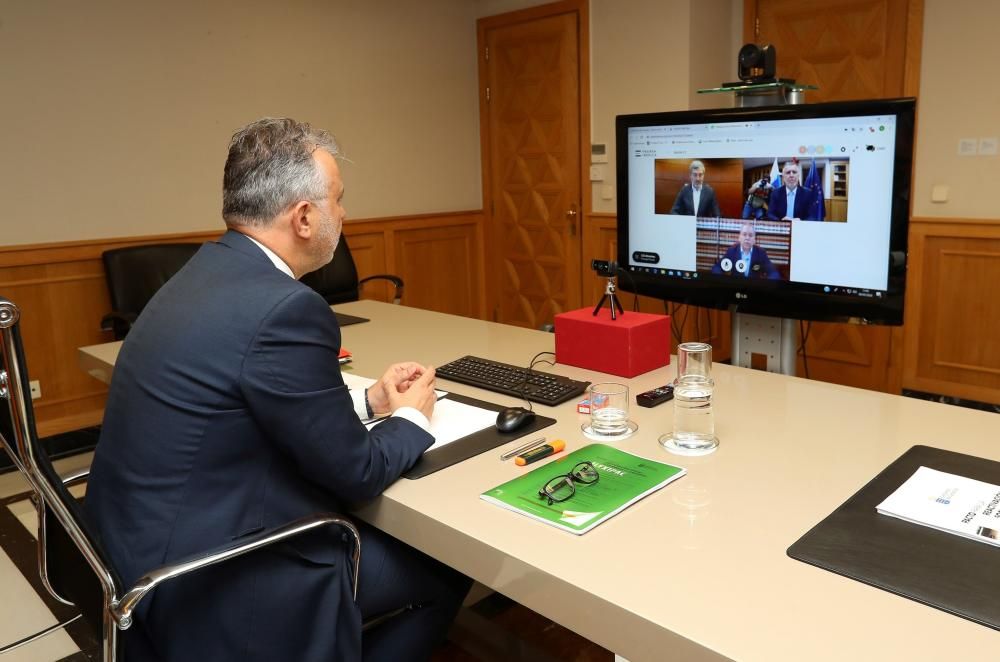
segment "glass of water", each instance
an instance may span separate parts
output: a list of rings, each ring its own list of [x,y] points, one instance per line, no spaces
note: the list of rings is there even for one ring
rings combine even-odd
[[[674,431],[660,437],[660,442],[668,451],[683,455],[704,455],[715,451],[719,443],[714,427],[713,400],[714,382],[711,377],[712,349],[708,343],[693,342],[679,344],[678,349],[678,375],[674,383]]]
[[[617,383],[598,383],[592,385],[589,390],[590,408],[590,418],[589,431],[595,437],[617,437],[630,433],[630,423],[628,419],[628,405],[629,390],[626,385]]]

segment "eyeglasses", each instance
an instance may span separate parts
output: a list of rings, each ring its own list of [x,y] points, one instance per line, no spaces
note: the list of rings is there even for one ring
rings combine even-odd
[[[600,476],[596,469],[591,462],[586,461],[575,465],[569,473],[554,477],[545,483],[538,491],[539,498],[547,499],[548,505],[566,501],[574,496],[576,489],[575,484],[589,485],[597,482]]]

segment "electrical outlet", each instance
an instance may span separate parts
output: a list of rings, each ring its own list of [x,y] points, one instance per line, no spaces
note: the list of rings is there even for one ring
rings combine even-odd
[[[36,380],[29,381],[31,399],[33,400],[41,398],[41,394],[40,381]]]

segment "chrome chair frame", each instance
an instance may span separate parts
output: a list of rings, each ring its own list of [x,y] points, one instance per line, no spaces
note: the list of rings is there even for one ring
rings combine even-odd
[[[118,658],[118,631],[128,629],[133,623],[133,612],[143,598],[162,583],[198,570],[235,558],[315,529],[333,524],[347,530],[354,538],[352,557],[353,573],[353,593],[356,601],[361,547],[360,534],[351,521],[332,513],[319,513],[200,554],[187,557],[148,572],[127,590],[120,586],[115,575],[106,565],[94,541],[90,540],[57,490],[47,477],[40,463],[50,466],[48,457],[39,458],[40,451],[30,399],[25,398],[28,382],[27,371],[23,361],[18,324],[20,312],[16,305],[0,296],[0,400],[6,399],[10,414],[13,440],[0,436],[0,441],[15,465],[31,486],[39,516],[39,571],[46,589],[58,600],[72,605],[50,585],[46,556],[45,511],[50,511],[64,529],[100,582],[103,592],[102,655],[103,660],[111,662]],[[85,480],[88,471],[84,470],[63,478],[63,484]],[[57,626],[10,645],[23,645],[61,626]]]

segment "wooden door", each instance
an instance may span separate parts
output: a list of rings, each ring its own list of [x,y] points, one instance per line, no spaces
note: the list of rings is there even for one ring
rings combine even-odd
[[[581,11],[570,1],[483,19],[479,23],[481,98],[481,128],[483,135],[484,203],[487,220],[488,303],[493,320],[533,328],[552,322],[556,313],[580,307],[581,239]]]
[[[778,76],[818,86],[819,90],[806,92],[806,101],[811,102],[915,96],[918,90],[920,45],[922,36],[923,0],[744,0],[744,41],[776,46]],[[897,393],[901,388],[901,330],[897,327],[871,327],[843,324],[812,323],[806,342],[809,376],[820,380]]]

